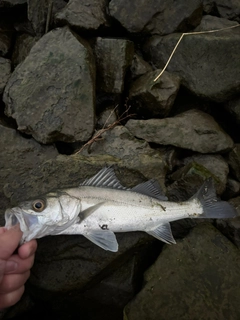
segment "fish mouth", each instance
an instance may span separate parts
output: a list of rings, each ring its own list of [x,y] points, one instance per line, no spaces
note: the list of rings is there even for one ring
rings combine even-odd
[[[31,227],[37,223],[38,223],[38,219],[37,217],[24,212],[20,208],[16,207],[18,208],[7,209],[5,213],[5,226],[8,230],[9,229],[13,227],[19,223],[21,231],[23,232],[27,230],[31,229]]]

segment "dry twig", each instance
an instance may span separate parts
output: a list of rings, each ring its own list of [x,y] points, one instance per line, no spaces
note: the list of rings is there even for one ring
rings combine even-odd
[[[134,115],[135,114],[128,114],[129,109],[130,111],[131,106],[128,106],[127,108],[117,120],[112,123],[108,125],[107,124],[109,120],[113,114],[116,110],[118,106],[116,106],[111,112],[108,117],[102,129],[98,130],[95,135],[78,150],[75,154],[77,154],[81,152],[84,148],[89,147],[87,148],[91,147],[92,144],[97,141],[102,140],[102,139],[101,135],[105,132],[112,129],[122,121]]]
[[[161,72],[159,74],[154,80],[155,81],[157,81],[161,76],[164,72],[169,64],[176,50],[184,36],[194,35],[201,34],[209,33],[213,33],[229,29],[235,28],[240,26],[240,24],[233,26],[219,29],[206,31],[192,32],[186,33],[182,33],[180,37],[171,54],[169,58]]]

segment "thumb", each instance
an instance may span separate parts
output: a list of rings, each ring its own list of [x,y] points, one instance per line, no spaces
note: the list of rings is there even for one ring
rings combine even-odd
[[[19,225],[16,225],[16,226],[8,230],[3,231],[4,228],[1,228],[0,237],[0,259],[6,260],[11,256],[18,246],[22,236],[22,233],[19,227]]]

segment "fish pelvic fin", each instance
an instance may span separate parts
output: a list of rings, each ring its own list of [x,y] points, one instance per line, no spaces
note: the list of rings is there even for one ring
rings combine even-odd
[[[237,216],[237,212],[235,208],[231,205],[228,202],[219,200],[217,197],[212,178],[208,178],[210,179],[207,179],[199,190],[192,199],[198,199],[200,202],[203,208],[203,214],[199,215],[198,218],[207,218],[218,219],[233,218]]]
[[[157,226],[157,228],[145,231],[147,232],[147,233],[156,238],[168,244],[176,244],[176,242],[172,234],[170,223],[167,222],[167,223],[162,224]]]
[[[115,234],[112,231],[108,230],[89,230],[88,232],[83,234],[86,238],[103,249],[108,251],[117,252],[118,250],[118,242],[117,242]]]

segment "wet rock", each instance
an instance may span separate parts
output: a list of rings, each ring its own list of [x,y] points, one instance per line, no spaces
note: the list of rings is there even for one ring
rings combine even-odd
[[[14,48],[12,58],[13,64],[15,67],[25,59],[29,53],[34,44],[37,42],[37,39],[34,37],[30,35],[26,34],[21,34],[21,35],[17,37]]]
[[[167,68],[168,72],[175,73],[181,77],[183,85],[199,97],[207,98],[218,102],[222,102],[226,101],[238,93],[240,88],[240,79],[238,53],[240,50],[240,28],[236,28],[229,30],[213,33],[193,35],[185,36],[175,52]],[[148,59],[158,68],[163,68],[179,39],[181,34],[172,34],[164,37],[154,36],[149,39],[144,46],[144,50]],[[218,28],[218,22],[215,27]]]
[[[240,281],[240,259],[238,249],[226,238],[212,226],[203,224],[196,227],[192,231],[187,237],[173,246],[166,246],[154,265],[145,273],[145,283],[143,288],[137,296],[125,307],[124,314],[124,320],[145,319],[151,320],[160,319],[164,320],[179,319],[197,319],[201,320],[206,318],[229,319],[236,319],[240,318],[238,281]],[[226,253],[228,257],[226,260]]]
[[[6,85],[11,73],[11,61],[8,59],[7,59],[0,57],[0,90],[0,94],[2,94],[5,86],[7,86]]]
[[[239,97],[226,103],[225,106],[226,110],[230,112],[230,113],[238,124],[240,124],[240,99]]]
[[[233,148],[233,141],[221,128],[210,115],[198,110],[193,109],[182,113],[172,118],[143,120],[129,120],[126,125],[127,129],[135,136],[150,142],[166,145],[170,145],[203,153],[209,153],[226,152]]]
[[[31,135],[38,141],[42,143],[50,143],[56,141],[74,142],[75,141],[85,141],[90,138],[93,130],[95,119],[95,113],[94,109],[95,101],[94,81],[95,75],[95,69],[91,50],[86,42],[77,36],[77,39],[67,27],[62,29],[56,29],[50,32],[43,37],[35,44],[30,53],[20,66],[15,69],[8,83],[4,93],[4,101],[6,105],[5,112],[7,116],[12,116],[17,122],[19,130]]]
[[[26,191],[25,182],[31,180],[31,171],[34,167],[36,171],[34,175],[39,184],[38,176],[39,166],[45,161],[52,158],[55,158],[58,153],[54,147],[50,146],[42,146],[32,139],[26,139],[21,136],[13,129],[0,125],[0,148],[2,151],[0,154],[0,190],[1,188],[0,197],[1,208],[0,215],[0,225],[4,225],[3,217],[2,215],[4,211],[9,204],[5,195],[9,198],[12,196],[12,190],[10,191],[9,185],[14,185],[15,197],[18,193],[21,189],[22,194],[26,199],[32,195]],[[8,188],[10,192],[7,192]]]
[[[202,13],[202,1],[180,1],[176,2],[171,0],[165,1],[143,0],[145,1],[131,1],[131,2],[112,0],[109,5],[110,15],[120,22],[122,26],[132,33],[147,33],[163,35],[177,31],[185,31],[187,26],[197,26],[201,19]]]
[[[94,47],[95,52],[97,69],[97,90],[109,93],[114,93],[118,94],[123,92],[124,86],[125,75],[127,70],[130,66],[133,58],[134,51],[134,47],[133,42],[123,39],[104,38],[98,37],[96,40],[95,49]]]
[[[98,1],[94,0],[90,0],[86,2],[80,2],[77,0],[70,0],[66,6],[59,12],[55,15],[55,19],[57,23],[64,24],[68,24],[73,27],[80,29],[83,29],[91,31],[96,30],[103,26],[107,25],[106,11],[107,1],[105,0]]]
[[[234,148],[231,151],[228,156],[228,162],[231,169],[231,171],[240,183],[240,144],[235,144]]]
[[[149,63],[145,61],[142,57],[135,53],[133,58],[130,70],[131,70],[131,75],[133,79],[138,77],[148,72],[152,71],[152,68]]]
[[[136,80],[132,84],[129,90],[129,97],[132,102],[134,109],[138,115],[143,115],[149,118],[154,117],[164,117],[168,115],[171,110],[179,89],[180,85],[180,79],[174,75],[167,72],[163,73],[162,77],[155,81],[154,80],[158,75],[162,71],[158,69],[157,70],[149,72],[141,76]]]
[[[165,176],[167,168],[165,154],[164,152],[158,151],[151,149],[147,142],[136,139],[124,126],[117,126],[111,130],[106,131],[105,133],[101,135],[102,139],[95,142],[89,149],[85,149],[83,152],[84,155],[92,157],[94,155],[109,155],[117,159],[121,159],[122,165],[128,168],[139,172],[147,179],[156,178],[164,189]],[[131,182],[132,186],[140,182],[135,181],[132,179],[122,177],[126,181]]]

